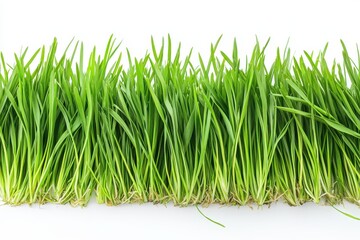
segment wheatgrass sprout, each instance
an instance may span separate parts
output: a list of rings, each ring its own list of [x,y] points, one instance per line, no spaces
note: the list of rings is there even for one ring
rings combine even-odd
[[[240,68],[240,61],[236,40],[230,54],[218,50],[220,39],[210,47],[210,58],[206,60],[199,55],[198,68],[191,63],[192,51],[183,57],[181,47],[173,48],[170,37],[159,46],[151,38],[151,51],[139,59],[131,57],[130,52],[121,53],[115,39],[111,36],[104,53],[98,55],[96,48],[86,57],[83,43],[71,44],[61,56],[58,52],[56,39],[49,48],[42,47],[31,56],[25,51],[9,62],[0,54],[0,193],[3,201],[11,205],[53,202],[63,204],[86,205],[95,193],[98,202],[113,205],[136,202],[173,203],[177,205],[204,204],[214,203],[244,205],[251,203],[261,205],[282,199],[292,205],[299,205],[307,201],[336,203],[345,200],[360,204],[360,60],[355,64],[343,43],[343,62],[328,64],[325,57],[327,46],[317,55],[304,53],[302,57],[294,59],[287,48],[282,55],[279,49],[271,67],[265,65],[266,43],[263,47],[257,42],[244,68]],[[123,68],[123,56],[129,67]]]

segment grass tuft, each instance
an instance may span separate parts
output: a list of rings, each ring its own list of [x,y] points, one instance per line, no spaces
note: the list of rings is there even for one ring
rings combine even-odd
[[[206,60],[199,55],[199,68],[191,63],[191,52],[185,57],[181,56],[181,45],[173,49],[170,37],[158,47],[152,38],[150,52],[140,59],[132,58],[128,50],[125,54],[129,67],[124,69],[116,40],[111,36],[104,53],[99,55],[95,47],[89,57],[85,57],[83,43],[71,44],[59,58],[56,38],[49,48],[42,47],[29,57],[26,51],[14,57],[14,65],[9,65],[0,53],[0,194],[3,201],[11,205],[53,202],[63,204],[86,205],[95,192],[98,202],[110,205],[134,202],[146,202],[165,203],[171,201],[178,205],[222,203],[242,205],[253,203],[260,205],[267,204],[282,198],[291,205],[300,205],[307,201],[337,203],[345,199],[360,205],[360,66],[351,59],[343,41],[343,62],[328,64],[325,57],[327,46],[316,56],[305,52],[301,58],[293,58],[288,49],[282,54],[279,49],[271,67],[265,66],[265,48],[257,42],[245,67],[241,68],[236,39],[230,54],[217,50],[220,39],[210,47],[210,58]]]

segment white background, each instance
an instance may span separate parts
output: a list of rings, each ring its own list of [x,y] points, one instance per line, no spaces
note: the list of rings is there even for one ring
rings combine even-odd
[[[169,32],[175,44],[181,41],[185,52],[194,46],[194,51],[207,55],[210,44],[223,34],[220,49],[230,52],[234,36],[238,40],[241,56],[250,53],[257,36],[262,44],[271,36],[271,41],[266,53],[270,61],[275,52],[276,47],[284,48],[289,37],[291,49],[297,57],[304,50],[317,52],[322,49],[326,42],[330,42],[328,54],[329,61],[334,58],[341,59],[340,37],[346,42],[352,55],[356,56],[356,43],[360,43],[360,5],[359,1],[344,0],[340,1],[291,0],[283,1],[258,0],[236,1],[224,0],[220,1],[160,0],[151,1],[141,0],[123,1],[99,0],[95,1],[57,0],[0,0],[0,48],[9,63],[13,62],[13,52],[18,53],[27,46],[34,50],[44,44],[49,45],[55,35],[60,43],[60,48],[64,48],[74,36],[76,40],[83,41],[90,50],[93,45],[103,49],[111,33],[122,43],[121,50],[129,49],[134,56],[141,57],[150,47],[150,36],[153,35],[158,44]],[[43,206],[22,206],[18,207],[0,206],[0,239],[185,239],[344,239],[352,237],[358,237],[360,222],[348,218],[328,206],[317,206],[310,203],[300,207],[290,207],[280,203],[261,208],[212,206],[203,210],[208,216],[226,225],[224,229],[204,219],[194,207],[182,208],[149,204],[108,207],[91,202],[87,208],[75,208],[68,206],[47,205]],[[347,203],[345,210],[359,216],[360,209]]]

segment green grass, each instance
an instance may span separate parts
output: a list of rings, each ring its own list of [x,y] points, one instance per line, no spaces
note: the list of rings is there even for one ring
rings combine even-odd
[[[299,205],[308,201],[318,202],[323,201],[333,204],[346,200],[360,205],[360,58],[357,64],[351,59],[343,43],[343,62],[328,64],[325,57],[326,48],[316,56],[305,53],[295,60],[287,49],[282,55],[279,50],[271,66],[265,66],[265,47],[256,44],[244,67],[240,67],[236,40],[230,55],[218,50],[219,40],[211,46],[209,60],[199,57],[199,67],[191,64],[191,55],[181,56],[180,46],[174,50],[170,38],[158,48],[151,40],[151,52],[140,59],[132,58],[128,51],[122,56],[114,39],[110,38],[104,53],[98,55],[95,48],[88,57],[84,57],[84,44],[71,44],[63,55],[58,55],[56,39],[48,49],[43,47],[30,56],[25,53],[15,56],[15,63],[8,65],[2,54],[0,64],[0,192],[3,202],[14,205],[52,202],[64,204],[86,205],[94,193],[98,202],[112,205],[135,202],[165,203],[171,201],[178,205],[219,203],[243,205],[253,203],[260,205],[267,204],[282,198],[291,205]],[[122,65],[123,60],[130,66],[125,69]]]

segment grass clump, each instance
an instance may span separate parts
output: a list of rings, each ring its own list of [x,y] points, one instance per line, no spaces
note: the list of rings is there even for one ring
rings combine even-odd
[[[244,205],[253,202],[260,205],[273,202],[281,197],[291,205],[298,205],[307,201],[336,203],[344,199],[360,204],[360,65],[352,62],[343,44],[343,64],[327,64],[325,57],[326,48],[316,57],[307,53],[298,59],[292,58],[288,49],[283,56],[279,51],[270,68],[265,65],[265,50],[257,43],[245,67],[241,67],[235,40],[232,53],[216,52],[219,41],[212,45],[208,62],[199,56],[199,68],[190,62],[191,53],[184,58],[180,57],[180,46],[173,53],[169,37],[166,50],[164,44],[158,49],[152,40],[152,52],[139,59],[132,58],[127,51],[128,67],[124,70],[114,39],[110,38],[105,51],[100,57],[94,48],[85,65],[83,45],[77,44],[57,59],[55,40],[47,51],[44,47],[28,58],[25,53],[15,57],[15,65],[7,65],[2,54],[0,68],[0,193],[3,201],[12,204],[57,202],[86,205],[94,192],[98,202],[112,205],[133,202],[173,202],[178,205],[219,203]]]

